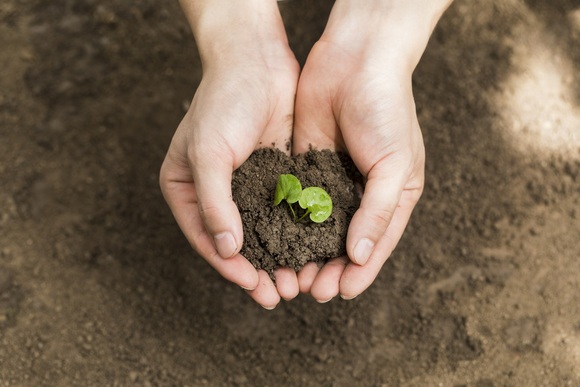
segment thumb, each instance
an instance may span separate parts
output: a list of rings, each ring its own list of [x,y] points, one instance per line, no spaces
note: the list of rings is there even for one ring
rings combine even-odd
[[[237,254],[241,248],[243,239],[243,231],[241,218],[237,207],[232,198],[231,184],[233,169],[233,163],[228,163],[225,159],[219,157],[205,158],[203,163],[192,163],[192,172],[195,185],[199,212],[207,233],[212,237],[215,248],[222,258],[229,258]]]
[[[379,241],[385,233],[392,219],[401,197],[405,182],[405,175],[388,163],[379,161],[369,172],[360,206],[351,220],[347,237],[347,250],[349,257],[357,264],[364,266]]]

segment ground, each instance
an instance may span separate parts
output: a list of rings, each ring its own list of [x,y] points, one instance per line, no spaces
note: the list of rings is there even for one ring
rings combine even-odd
[[[224,280],[191,251],[158,191],[158,170],[171,137],[202,75],[192,37],[176,2],[108,0],[3,0],[0,4],[0,380],[0,386],[226,386],[580,386],[580,65],[580,7],[575,0],[456,1],[443,17],[414,75],[414,91],[427,151],[427,184],[404,238],[371,288],[353,301],[334,300],[321,305],[304,295],[269,312],[254,304],[242,290]],[[332,3],[328,1],[295,0],[281,5],[292,45],[302,63],[323,27]]]

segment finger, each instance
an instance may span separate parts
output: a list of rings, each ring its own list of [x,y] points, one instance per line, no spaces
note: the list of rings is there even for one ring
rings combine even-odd
[[[254,267],[243,257],[238,254],[228,261],[221,259],[206,230],[199,214],[196,191],[187,161],[170,151],[162,165],[160,173],[160,185],[163,195],[169,206],[180,228],[191,245],[208,263],[226,279],[246,289],[255,289],[258,284],[258,275]]]
[[[260,138],[256,146],[256,149],[263,148],[276,148],[285,154],[290,155],[292,144],[292,139],[293,121],[294,117],[293,112],[293,103],[292,106],[292,110],[288,113],[272,119],[268,125],[265,131]]]
[[[237,254],[226,261],[219,255],[212,242],[210,237],[203,227],[198,211],[196,203],[176,202],[175,198],[169,197],[167,200],[177,222],[187,239],[195,250],[219,273],[226,279],[236,284],[245,289],[255,289],[258,285],[258,276],[256,270],[248,260],[239,254]]]
[[[406,178],[399,168],[393,168],[390,163],[378,163],[369,172],[363,195],[359,209],[355,212],[348,229],[346,246],[348,255],[355,264],[364,265],[371,255],[378,242],[385,233],[390,223],[401,196]]]
[[[221,257],[217,252],[208,234],[204,232],[196,237],[193,246],[196,251],[221,275],[227,280],[236,284],[246,290],[255,290],[259,285],[259,276],[257,271],[251,263],[244,257],[240,253],[226,260]]]
[[[263,270],[258,271],[259,282],[257,287],[253,290],[247,291],[248,294],[259,304],[266,309],[271,310],[275,308],[280,301],[280,297],[277,290],[268,273]]]
[[[299,288],[300,292],[306,294],[310,293],[312,285],[320,269],[320,267],[317,263],[309,262],[297,273]]]
[[[306,152],[311,148],[337,150],[337,144],[342,144],[343,142],[341,133],[336,123],[332,109],[331,96],[329,91],[324,90],[316,80],[312,79],[316,76],[310,68],[308,61],[298,84],[295,106],[295,111],[292,154],[298,154]]]
[[[401,197],[401,202],[395,211],[389,226],[383,236],[379,241],[368,260],[364,265],[350,264],[346,267],[340,280],[340,294],[343,299],[351,299],[356,297],[368,288],[376,278],[382,267],[393,251],[401,238],[410,218],[411,214],[421,192],[411,191],[405,191]]]
[[[227,157],[227,152],[216,153],[211,157],[192,158],[191,164],[200,215],[206,230],[212,238],[214,246],[222,258],[229,258],[238,253],[241,248],[243,240],[243,234],[242,223],[239,211],[232,199],[231,187],[233,168],[233,161]],[[219,157],[214,156],[219,153]]]
[[[276,279],[276,287],[279,294],[283,299],[287,301],[291,300],[296,297],[299,293],[299,289],[298,280],[296,273],[293,269],[289,268],[282,268],[275,270],[274,274]]]
[[[346,266],[349,261],[347,257],[341,257],[339,258],[331,259],[321,268],[312,285],[310,293],[319,303],[326,303],[339,294],[339,287],[340,279]]]

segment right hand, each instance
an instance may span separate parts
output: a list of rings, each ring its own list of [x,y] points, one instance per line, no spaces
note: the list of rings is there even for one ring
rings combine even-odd
[[[239,254],[243,240],[242,220],[231,194],[232,172],[246,160],[255,149],[275,143],[283,151],[292,134],[294,100],[299,72],[299,66],[287,43],[280,15],[267,13],[278,11],[275,3],[247,4],[234,5],[211,2],[202,10],[199,3],[183,1],[184,10],[191,22],[203,62],[204,74],[190,107],[176,131],[162,166],[160,176],[161,189],[179,226],[194,249],[225,278],[246,289],[253,299],[267,309],[273,309],[282,298],[290,299],[299,294],[297,276],[291,269],[281,269],[276,272],[277,288],[265,271],[257,271],[248,260]],[[268,17],[273,30],[268,29],[253,18]],[[219,25],[229,27],[214,30]],[[256,33],[251,33],[250,28],[257,28]]]

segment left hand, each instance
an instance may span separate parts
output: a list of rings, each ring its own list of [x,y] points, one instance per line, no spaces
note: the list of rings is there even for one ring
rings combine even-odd
[[[370,286],[400,239],[423,189],[425,154],[422,137],[416,114],[411,81],[413,71],[424,49],[435,21],[429,23],[408,10],[409,6],[402,2],[404,10],[382,9],[385,1],[375,10],[370,1],[362,5],[344,0],[337,0],[325,33],[311,51],[300,78],[296,101],[293,153],[305,152],[311,147],[347,151],[360,171],[367,180],[360,207],[353,216],[347,235],[346,247],[348,256],[331,260],[321,268],[312,263],[306,265],[298,275],[300,290],[311,294],[318,302],[326,302],[338,295],[346,299],[354,298]],[[382,11],[394,13],[391,25],[388,17],[376,18]],[[404,29],[411,26],[420,26],[407,33]]]

